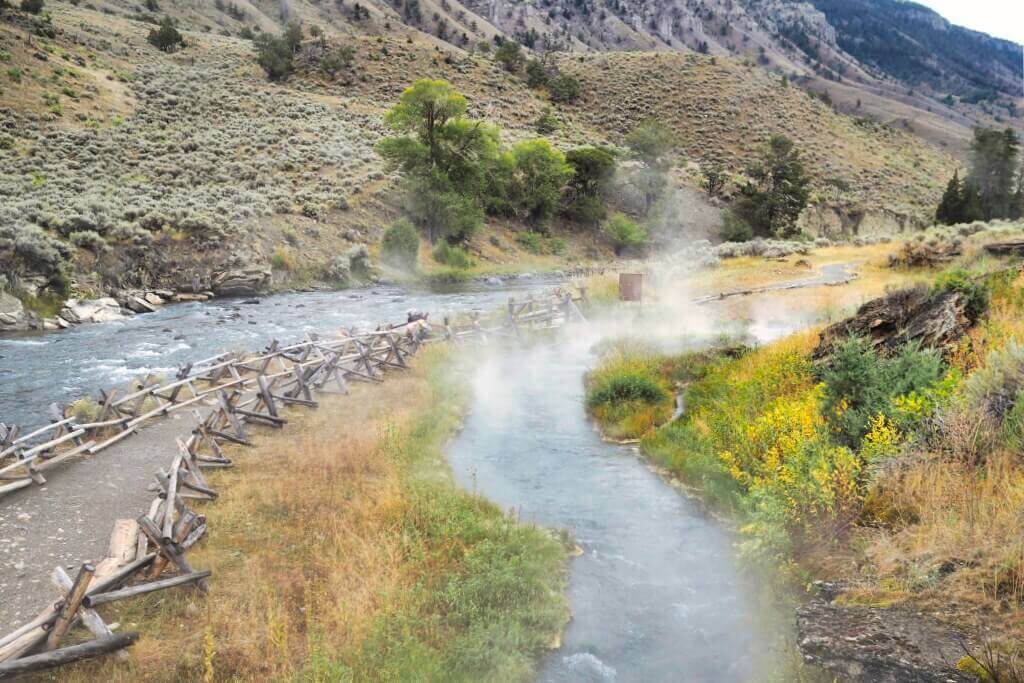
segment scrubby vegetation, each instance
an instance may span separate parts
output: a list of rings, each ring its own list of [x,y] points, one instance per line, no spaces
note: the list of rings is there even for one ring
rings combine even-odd
[[[979,278],[954,269],[936,278],[931,296],[952,290],[965,294],[983,317],[953,351],[902,346],[887,355],[857,337],[836,345],[825,359],[814,360],[817,332],[805,332],[737,356],[705,352],[670,355],[624,345],[609,353],[588,382],[588,407],[610,435],[641,436],[645,454],[700,490],[710,503],[740,518],[744,556],[777,568],[781,576],[800,582],[813,578],[842,579],[850,586],[843,600],[872,603],[908,603],[973,629],[1004,645],[1020,642],[1024,595],[1024,558],[1015,521],[1024,513],[1024,464],[1020,459],[1024,410],[1024,278],[1013,268]],[[667,399],[657,393],[669,383],[687,383],[685,414],[666,424]]]

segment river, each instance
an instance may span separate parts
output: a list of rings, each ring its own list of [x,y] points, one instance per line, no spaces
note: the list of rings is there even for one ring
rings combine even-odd
[[[714,521],[701,514],[699,506],[660,479],[627,447],[603,442],[584,413],[582,376],[595,359],[590,348],[599,339],[594,330],[575,330],[560,343],[516,350],[484,360],[475,371],[473,406],[463,431],[448,450],[456,481],[516,513],[522,521],[570,529],[584,554],[573,560],[569,590],[573,618],[564,635],[562,647],[545,658],[540,666],[539,681],[758,681],[778,641],[764,634],[764,615],[737,569],[730,535]]]
[[[284,343],[301,339],[305,333],[335,334],[340,328],[355,326],[370,328],[380,323],[402,322],[410,309],[429,311],[434,321],[445,314],[476,309],[488,311],[505,303],[509,296],[522,297],[529,292],[551,286],[553,281],[541,278],[520,278],[495,287],[473,284],[447,294],[390,286],[335,292],[291,293],[261,298],[258,304],[243,304],[244,299],[227,299],[165,306],[157,311],[113,322],[78,326],[65,331],[0,337],[0,422],[31,427],[46,423],[49,403],[65,403],[155,372],[169,377],[182,365],[228,350],[257,350],[275,338]]]

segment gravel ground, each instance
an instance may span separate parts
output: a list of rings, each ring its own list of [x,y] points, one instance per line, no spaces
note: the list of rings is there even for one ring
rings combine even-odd
[[[176,453],[175,436],[186,437],[195,424],[192,415],[176,414],[165,420],[153,423],[138,434],[93,456],[67,463],[47,473],[47,485],[33,486],[0,499],[0,634],[8,633],[40,612],[57,595],[48,578],[54,566],[63,566],[73,575],[83,561],[95,562],[105,557],[114,521],[119,518],[134,518],[147,511],[155,493],[145,490],[157,468],[168,467]]]

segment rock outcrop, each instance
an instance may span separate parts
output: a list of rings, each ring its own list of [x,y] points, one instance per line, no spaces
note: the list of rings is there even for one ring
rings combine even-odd
[[[32,318],[31,314],[25,311],[21,301],[12,295],[5,292],[0,292],[0,332],[11,332],[29,329]]]
[[[842,680],[861,681],[873,683],[944,683],[974,680],[955,668],[956,662],[965,655],[963,635],[927,617],[895,608],[847,607],[817,599],[797,608],[798,647],[804,659],[839,675]]]
[[[212,291],[219,296],[250,296],[258,294],[265,290],[269,284],[272,272],[267,268],[256,266],[247,266],[239,268],[231,269],[215,273],[212,280]]]
[[[923,348],[950,349],[976,321],[970,315],[967,297],[957,290],[934,294],[925,285],[895,292],[863,304],[853,316],[830,326],[823,331],[814,355],[819,359],[828,356],[836,344],[853,335],[867,340],[882,353],[892,352],[908,343],[917,343]]]

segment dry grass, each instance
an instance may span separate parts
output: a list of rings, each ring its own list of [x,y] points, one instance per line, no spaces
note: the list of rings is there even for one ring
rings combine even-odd
[[[475,653],[499,679],[518,680],[538,648],[565,622],[566,610],[559,588],[563,579],[564,545],[539,528],[517,526],[489,503],[459,491],[452,484],[439,449],[458,424],[465,405],[461,393],[431,377],[440,351],[427,350],[410,373],[392,375],[383,385],[356,385],[350,397],[323,398],[318,411],[290,410],[284,430],[260,433],[255,448],[231,452],[237,467],[210,478],[222,497],[202,511],[209,517],[211,536],[188,555],[192,565],[214,571],[206,598],[184,592],[160,593],[125,604],[108,617],[141,634],[129,664],[92,663],[64,672],[69,680],[305,680],[375,680],[388,666],[396,679],[418,670],[422,680],[438,680],[437,670],[468,666],[447,648],[462,645],[469,630],[484,631],[494,622],[485,611],[467,616],[455,600],[468,581],[484,593],[501,587],[480,569],[481,556],[495,545],[507,552],[507,561],[535,562],[536,574],[526,574],[519,604],[497,628],[523,627],[526,609],[536,630],[488,660],[484,653]],[[440,611],[438,590],[452,601],[448,614]],[[432,527],[440,517],[447,520],[444,533]]]

